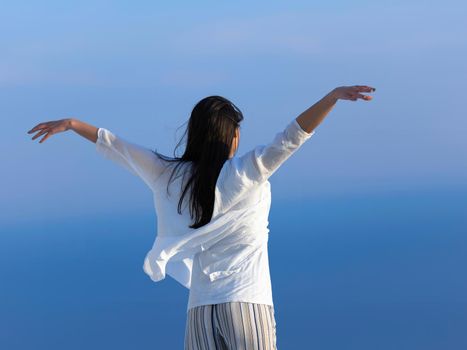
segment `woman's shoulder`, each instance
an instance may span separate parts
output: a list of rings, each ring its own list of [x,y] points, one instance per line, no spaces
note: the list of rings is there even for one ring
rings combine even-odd
[[[256,168],[258,163],[254,161],[255,153],[255,149],[254,149],[240,156],[234,156],[226,161],[219,175],[221,180],[225,183],[226,186],[239,186],[250,187],[258,185],[262,182],[257,175],[260,169]]]
[[[223,211],[228,208],[232,208],[237,205],[243,205],[247,203],[258,201],[258,197],[264,195],[264,193],[270,191],[270,184],[268,180],[260,182],[252,181],[250,177],[246,174],[239,163],[237,158],[233,157],[226,161],[219,175],[216,187],[216,194],[219,207],[218,210]]]

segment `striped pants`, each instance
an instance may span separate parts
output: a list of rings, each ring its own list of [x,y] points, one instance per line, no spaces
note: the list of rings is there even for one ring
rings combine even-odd
[[[185,332],[184,350],[276,350],[276,325],[273,306],[269,305],[244,302],[229,302],[217,304],[197,306],[188,310]]]

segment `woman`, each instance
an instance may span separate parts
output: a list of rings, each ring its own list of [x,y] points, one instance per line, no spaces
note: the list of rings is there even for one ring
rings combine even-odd
[[[98,128],[74,118],[40,123],[27,133],[38,132],[32,139],[45,135],[39,142],[43,142],[52,135],[71,129],[96,144],[97,152],[120,165],[142,179],[154,193],[158,232],[153,246],[146,256],[143,268],[153,281],[160,281],[168,274],[190,290],[185,331],[185,349],[277,349],[275,320],[268,261],[268,219],[271,197],[269,177],[310,137],[338,100],[371,100],[371,96],[362,94],[375,91],[373,87],[356,85],[335,88],[316,103],[294,119],[266,145],[260,145],[241,156],[235,156],[239,143],[242,113],[232,102],[220,96],[208,96],[195,105],[188,123],[186,149],[181,157],[170,158],[142,146],[130,142],[103,128]]]

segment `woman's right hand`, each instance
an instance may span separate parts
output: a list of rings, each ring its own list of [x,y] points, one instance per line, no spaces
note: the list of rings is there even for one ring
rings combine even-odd
[[[366,92],[367,93],[375,91],[375,88],[369,86],[359,85],[352,86],[344,86],[335,88],[331,93],[334,98],[338,99],[355,101],[360,98],[361,99],[369,101],[373,98],[368,95],[363,95],[362,92]]]
[[[31,138],[34,140],[45,133],[48,133],[38,142],[41,143],[49,137],[54,134],[55,134],[69,130],[71,127],[72,122],[72,118],[63,119],[54,121],[45,122],[38,124],[27,132],[30,134],[34,132],[39,131],[39,132]]]

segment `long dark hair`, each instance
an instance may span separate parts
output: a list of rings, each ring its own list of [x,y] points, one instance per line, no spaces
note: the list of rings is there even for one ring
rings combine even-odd
[[[188,121],[188,125],[181,139],[175,148],[173,159],[154,151],[161,158],[169,162],[177,162],[169,180],[169,184],[178,168],[183,164],[190,162],[192,166],[187,168],[192,171],[178,203],[178,211],[180,215],[183,200],[189,188],[191,188],[190,203],[190,216],[196,220],[189,228],[198,228],[210,222],[214,210],[215,188],[219,174],[225,162],[229,157],[233,140],[243,118],[242,112],[229,100],[220,96],[214,95],[201,99],[194,107]],[[175,151],[179,146],[186,134],[188,134],[185,151],[181,157],[176,156]],[[167,193],[169,193],[169,186],[167,186]],[[186,170],[183,175],[184,180]]]

